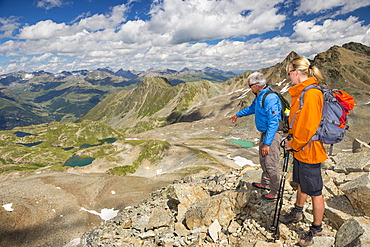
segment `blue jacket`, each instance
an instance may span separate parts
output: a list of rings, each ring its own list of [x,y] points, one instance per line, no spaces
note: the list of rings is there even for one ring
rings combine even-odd
[[[266,132],[265,137],[263,143],[269,146],[271,145],[275,135],[278,129],[281,118],[281,104],[280,100],[276,94],[272,93],[268,95],[265,99],[264,108],[262,108],[262,99],[264,94],[268,91],[272,91],[272,88],[267,88],[260,91],[259,95],[254,99],[251,105],[241,110],[235,114],[239,117],[242,117],[250,115],[255,114],[255,122],[257,130],[261,132]]]

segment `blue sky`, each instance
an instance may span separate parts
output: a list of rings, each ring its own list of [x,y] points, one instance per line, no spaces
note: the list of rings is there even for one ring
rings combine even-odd
[[[53,73],[83,69],[105,68],[143,71],[151,68],[180,70],[185,67],[202,70],[206,66],[239,72],[267,67],[282,61],[292,51],[312,59],[315,54],[325,51],[334,45],[341,45],[354,41],[370,46],[370,0],[274,0],[126,0],[0,0],[0,74],[23,70],[29,72],[43,70]]]

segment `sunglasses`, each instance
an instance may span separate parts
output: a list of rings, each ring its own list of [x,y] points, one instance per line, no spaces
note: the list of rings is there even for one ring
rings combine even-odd
[[[252,84],[248,84],[250,88],[254,85],[258,84],[256,83]]]
[[[290,70],[288,73],[288,75],[290,75],[292,71],[293,72],[297,70],[295,68],[294,70]]]

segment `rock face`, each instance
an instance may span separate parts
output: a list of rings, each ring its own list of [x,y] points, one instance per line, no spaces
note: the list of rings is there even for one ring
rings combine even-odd
[[[260,178],[260,170],[256,168],[249,168],[230,170],[224,174],[202,177],[187,177],[152,193],[148,199],[133,207],[129,207],[122,211],[113,219],[92,230],[85,233],[82,237],[79,246],[295,246],[300,237],[309,227],[313,218],[311,201],[307,200],[304,211],[304,218],[302,222],[294,223],[289,225],[279,224],[280,239],[272,242],[273,236],[270,230],[276,203],[261,199],[261,191],[253,188],[250,184]],[[325,162],[322,167],[324,186],[323,192],[326,202],[326,209],[323,224],[323,236],[313,238],[316,246],[370,246],[369,193],[369,171],[350,169],[353,163],[341,164],[345,169],[334,169],[341,155],[337,155]],[[286,183],[282,215],[294,205],[296,191],[294,184]],[[352,154],[347,154],[347,160],[358,160],[363,162],[367,159],[356,159],[359,154],[369,157],[368,151]],[[357,166],[362,167],[364,163]]]

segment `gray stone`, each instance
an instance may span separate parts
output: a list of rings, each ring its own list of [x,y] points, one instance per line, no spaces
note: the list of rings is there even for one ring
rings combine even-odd
[[[365,151],[363,152],[353,154],[343,153],[339,153],[335,156],[333,158],[336,164],[334,167],[334,171],[337,172],[347,173],[347,174],[351,172],[362,172],[367,170],[370,164],[370,151]]]
[[[359,221],[359,219],[353,218],[352,218],[344,222],[344,223],[339,229],[336,235],[335,246],[335,247],[356,246],[361,246],[360,243],[360,236],[362,236],[365,232],[366,229],[368,234],[369,232],[369,222],[364,222],[363,220]],[[364,227],[363,225],[365,225],[365,229]]]
[[[172,215],[171,215],[169,211],[164,209],[164,208],[159,207],[154,209],[148,221],[147,229],[152,229],[169,226],[173,221]]]
[[[331,195],[336,196],[340,194],[340,191],[337,186],[330,177],[325,174],[327,173],[323,173],[323,180],[324,186],[327,192],[329,192]]]
[[[352,218],[352,216],[334,208],[333,208],[326,206],[325,211],[325,216],[328,218],[335,228],[335,229],[339,229],[341,225],[342,226],[345,221],[351,218]]]
[[[138,235],[141,239],[152,238],[155,236],[155,232],[153,231],[148,231],[146,232],[141,233]]]
[[[253,169],[246,171],[244,175],[241,180],[247,184],[249,189],[250,189],[254,188],[251,186],[252,182],[260,182],[261,180],[262,170],[258,170]]]
[[[340,186],[340,188],[345,194],[349,199],[354,207],[358,208],[364,212],[367,216],[370,216],[370,174],[368,173]]]
[[[257,241],[254,246],[255,247],[281,247],[284,245],[279,241],[278,241],[275,243],[268,242],[262,241]]]
[[[178,207],[177,205],[178,213],[177,220],[180,221],[182,220],[185,213],[190,206],[196,202],[210,197],[209,193],[200,185],[193,186],[188,184],[173,184],[168,187],[168,193],[167,197],[171,200],[179,202],[178,203]]]
[[[191,229],[202,226],[210,226],[216,218],[222,227],[226,229],[231,221],[241,210],[247,203],[249,198],[249,191],[241,192],[232,191],[228,191],[214,196],[210,198],[196,203],[191,206],[185,215],[186,225]]]
[[[314,237],[314,243],[309,247],[320,247],[333,246],[335,241],[335,238],[333,237],[321,236],[319,237]]]
[[[143,215],[141,216],[137,216],[132,218],[131,220],[132,224],[132,228],[142,231],[143,231],[147,228],[149,220],[150,217],[147,215]]]
[[[355,153],[361,152],[363,151],[370,150],[370,146],[366,143],[358,139],[354,139],[353,141],[352,148],[352,152]]]
[[[232,233],[236,233],[240,227],[240,224],[233,220],[233,222],[232,220],[228,228],[228,232]]]
[[[332,197],[326,200],[326,204],[325,213],[326,216],[330,221],[335,229],[339,229],[340,226],[347,220],[355,216],[361,215],[362,214],[361,210],[355,209],[352,205],[348,198],[344,195],[339,195],[341,196]]]

